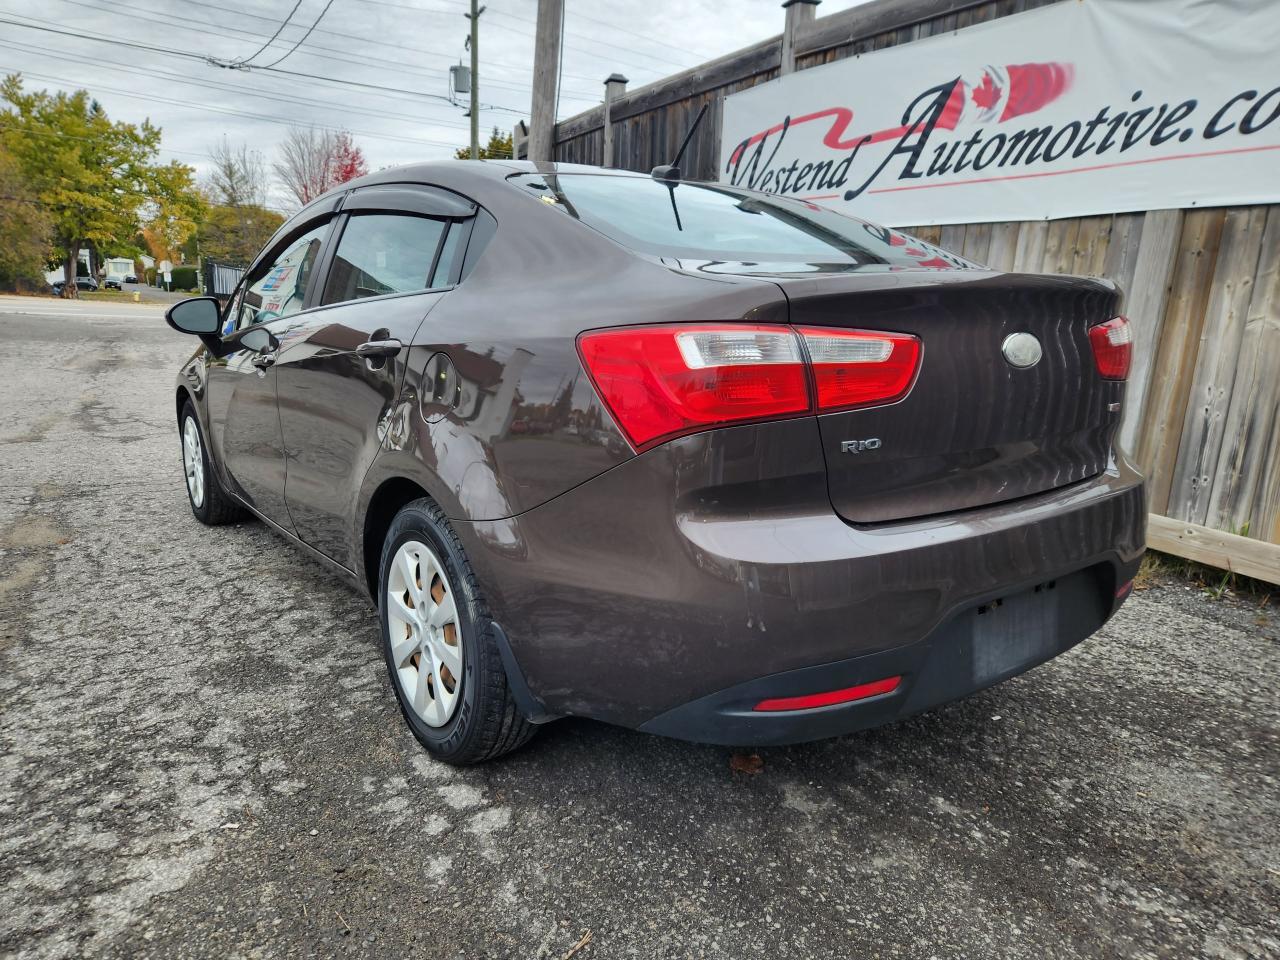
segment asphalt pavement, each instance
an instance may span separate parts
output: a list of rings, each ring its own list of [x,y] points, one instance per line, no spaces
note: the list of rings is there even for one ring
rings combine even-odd
[[[1236,960],[1280,955],[1280,618],[1257,598],[1214,600],[1177,578],[1142,589],[1096,637],[1045,667],[966,700],[891,727],[822,743],[743,754],[640,735],[589,721],[561,720],[508,760],[459,772],[428,760],[399,718],[379,654],[375,614],[360,597],[256,523],[206,530],[191,517],[183,488],[172,395],[175,372],[195,344],[165,328],[158,307],[0,298],[0,955],[30,957],[242,957],[365,956],[561,958],[956,958],[1200,957]]]

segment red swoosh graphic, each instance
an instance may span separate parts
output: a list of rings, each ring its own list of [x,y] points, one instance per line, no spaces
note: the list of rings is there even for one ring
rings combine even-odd
[[[853,121],[853,111],[845,107],[832,107],[794,118],[790,122],[790,127],[827,117],[835,118],[822,141],[825,146],[835,150],[850,150],[860,143],[873,143],[900,138],[912,128],[905,125],[886,129],[867,135],[855,135],[844,140],[843,136]],[[958,83],[944,108],[936,126],[943,129],[954,129],[964,106],[964,87]],[[780,123],[754,135],[738,147],[731,156],[730,162],[736,162],[744,151],[767,137],[783,129],[784,124]]]
[[[1007,67],[1011,90],[999,122],[1037,111],[1058,98],[1070,87],[1074,71],[1071,64],[1046,63],[1011,65]],[[874,143],[901,138],[912,129],[905,125],[877,131],[867,135],[844,137],[855,116],[850,108],[835,106],[792,118],[790,127],[826,118],[832,118],[830,128],[823,138],[823,145],[835,150],[849,150],[861,143]],[[956,85],[936,125],[938,129],[954,130],[964,109],[966,84],[962,81]],[[730,158],[730,163],[737,163],[745,151],[767,137],[782,130],[785,124],[779,123],[750,137],[736,148]]]

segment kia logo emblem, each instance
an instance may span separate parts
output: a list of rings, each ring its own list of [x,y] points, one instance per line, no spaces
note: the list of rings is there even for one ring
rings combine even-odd
[[[1002,344],[1002,351],[1009,364],[1020,369],[1032,367],[1040,361],[1043,352],[1039,340],[1032,334],[1025,332],[1017,332],[1006,337]]]

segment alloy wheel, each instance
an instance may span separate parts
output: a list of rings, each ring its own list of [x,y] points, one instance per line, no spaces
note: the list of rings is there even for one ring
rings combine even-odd
[[[199,430],[194,418],[186,417],[183,430],[183,462],[187,485],[192,503],[197,509],[203,505],[205,493],[204,465]]]
[[[395,672],[405,700],[417,716],[430,727],[442,727],[457,710],[464,674],[462,638],[455,593],[442,564],[431,549],[419,541],[408,541],[400,546],[392,562],[387,582],[388,633]]]

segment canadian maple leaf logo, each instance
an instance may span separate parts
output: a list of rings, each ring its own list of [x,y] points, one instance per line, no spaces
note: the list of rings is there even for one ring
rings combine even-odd
[[[973,89],[972,100],[976,107],[984,110],[993,108],[998,101],[1002,90],[995,85],[989,72],[984,72],[982,83]]]

